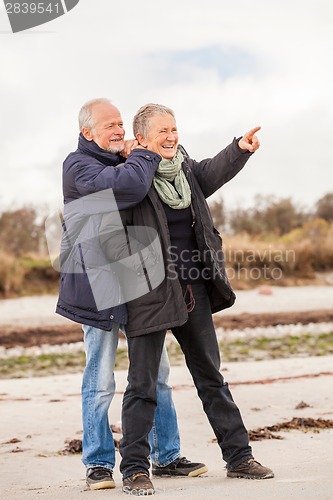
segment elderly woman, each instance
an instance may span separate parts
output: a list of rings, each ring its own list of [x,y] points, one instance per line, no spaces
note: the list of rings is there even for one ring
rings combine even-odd
[[[123,491],[132,494],[153,494],[154,489],[149,477],[149,446],[147,437],[153,422],[156,403],[156,387],[159,362],[167,329],[171,329],[180,345],[204,409],[215,434],[227,467],[227,476],[257,479],[272,478],[274,473],[254,460],[247,433],[238,408],[220,371],[220,354],[211,314],[233,305],[235,297],[226,275],[221,239],[213,223],[206,199],[241,170],[251,155],[260,145],[255,133],[261,128],[255,128],[228,146],[214,157],[198,162],[190,158],[179,144],[175,117],[172,109],[156,104],[148,104],[139,109],[133,120],[134,134],[141,148],[146,148],[160,155],[161,161],[154,177],[152,187],[143,201],[134,208],[120,213],[125,228],[132,226],[144,226],[155,229],[159,235],[163,256],[165,278],[158,286],[139,298],[128,302],[128,323],[126,327],[130,362],[127,387],[123,402],[123,437],[120,448],[122,460],[120,469],[123,475]],[[123,244],[118,246],[113,239],[104,237],[102,243],[107,254],[112,246],[119,249],[116,259],[122,257]],[[153,466],[153,475],[169,474],[167,468]],[[103,234],[109,233],[107,217],[103,223]]]

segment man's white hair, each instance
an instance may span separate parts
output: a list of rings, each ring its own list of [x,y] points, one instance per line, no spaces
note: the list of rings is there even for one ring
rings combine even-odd
[[[105,98],[96,98],[85,103],[81,108],[79,114],[79,128],[81,132],[82,128],[87,128],[88,130],[92,130],[94,126],[92,114],[92,109],[94,105],[99,104],[111,104],[112,106],[112,103],[109,99]]]

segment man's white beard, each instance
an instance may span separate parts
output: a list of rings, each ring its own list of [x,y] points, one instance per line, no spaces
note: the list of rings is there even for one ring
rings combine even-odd
[[[110,145],[107,149],[108,152],[115,154],[119,153],[124,150],[124,144],[121,146],[114,146]]]

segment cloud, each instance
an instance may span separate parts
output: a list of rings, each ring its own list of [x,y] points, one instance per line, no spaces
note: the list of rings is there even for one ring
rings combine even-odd
[[[225,47],[217,45],[206,45],[195,49],[181,50],[183,49],[169,51],[165,50],[156,51],[148,57],[155,69],[158,68],[158,74],[163,77],[164,81],[171,83],[182,81],[187,81],[188,72],[196,68],[200,70],[208,71],[212,71],[218,75],[221,79],[226,79],[238,75],[246,76],[248,74],[254,74],[260,71],[260,63],[255,54],[236,48]]]
[[[279,196],[289,195],[306,203],[311,203],[332,188],[329,151],[333,106],[331,95],[333,72],[329,59],[333,46],[331,27],[333,4],[327,0],[292,1],[280,0],[278,9],[263,0],[228,2],[217,0],[207,0],[202,4],[187,0],[177,3],[177,10],[169,6],[157,10],[155,0],[146,0],[144,4],[130,0],[116,6],[108,0],[101,0],[93,4],[82,0],[71,12],[42,27],[23,33],[11,34],[6,26],[4,10],[0,11],[0,28],[8,33],[1,33],[0,56],[1,63],[0,104],[2,110],[0,164],[2,175],[1,210],[14,202],[54,203],[61,198],[60,174],[62,161],[68,152],[77,148],[77,112],[84,101],[100,96],[110,97],[122,111],[128,138],[132,135],[131,122],[134,113],[143,103],[154,101],[171,106],[176,112],[181,141],[193,157],[199,159],[213,155],[237,136],[258,124],[262,126],[260,133],[262,147],[239,176],[221,191],[230,205],[237,199],[250,201],[257,192],[274,193]]]

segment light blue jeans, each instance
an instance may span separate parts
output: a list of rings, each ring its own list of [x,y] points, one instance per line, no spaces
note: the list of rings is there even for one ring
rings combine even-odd
[[[108,418],[108,411],[115,392],[115,385],[114,370],[119,334],[119,324],[114,324],[112,331],[106,331],[82,324],[84,335],[84,345],[86,356],[86,366],[83,374],[82,387],[82,416],[83,424],[82,461],[86,468],[100,466],[113,470],[115,465],[115,449],[113,437]],[[180,457],[180,439],[176,413],[172,398],[172,389],[168,384],[168,380],[170,368],[167,352],[164,344],[159,368],[157,390],[157,407],[155,413],[154,423],[149,435],[149,442],[151,449],[151,459],[154,464],[165,466]]]

